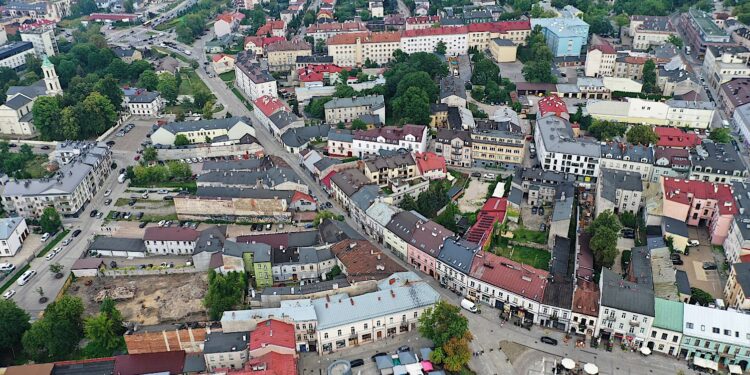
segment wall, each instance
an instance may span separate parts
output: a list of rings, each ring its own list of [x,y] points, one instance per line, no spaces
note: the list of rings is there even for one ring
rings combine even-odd
[[[183,267],[181,268],[169,268],[152,270],[142,269],[134,269],[130,270],[122,269],[117,269],[113,270],[109,269],[102,272],[104,276],[112,277],[125,276],[140,276],[163,275],[174,274],[195,273],[204,272],[204,271],[191,267]]]
[[[221,146],[198,147],[179,149],[159,149],[158,156],[159,160],[171,160],[198,157],[213,157],[235,155],[251,155],[259,152],[263,152],[263,147],[255,143],[253,144],[240,144]]]

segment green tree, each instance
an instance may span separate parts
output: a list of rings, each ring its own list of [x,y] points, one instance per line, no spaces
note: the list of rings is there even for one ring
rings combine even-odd
[[[430,102],[428,94],[422,89],[418,87],[409,87],[404,93],[393,101],[393,111],[396,118],[400,118],[403,123],[426,125],[430,123]]]
[[[714,142],[719,143],[726,144],[731,142],[731,135],[728,129],[724,128],[719,128],[712,130],[709,136],[709,139],[713,140]]]
[[[21,339],[23,335],[30,327],[30,317],[23,309],[19,308],[13,300],[0,300],[0,349],[11,352],[14,358],[17,349],[21,343]]]
[[[64,139],[76,140],[80,139],[81,130],[79,124],[78,119],[75,112],[74,107],[66,107],[61,111],[59,120],[60,124],[60,131]]]
[[[102,302],[99,314],[85,319],[84,328],[85,337],[90,341],[84,349],[85,356],[92,358],[96,358],[112,356],[116,352],[125,350],[125,344],[123,336],[124,330],[121,313],[117,309],[113,300],[109,298],[105,298]]]
[[[205,104],[202,109],[202,115],[203,119],[212,119],[214,111],[213,112],[214,102],[210,101],[206,103]]]
[[[178,93],[178,89],[175,77],[171,74],[166,74],[166,73],[159,76],[157,89],[161,95],[170,105],[174,105],[177,99]]]
[[[617,122],[613,122],[601,120],[593,120],[592,124],[588,128],[588,132],[599,141],[610,141],[616,137],[620,137],[624,135],[628,125]]]
[[[44,312],[43,318],[33,323],[28,331],[23,334],[22,341],[24,350],[31,359],[37,362],[50,362],[65,359],[74,352],[83,336],[83,322],[82,315],[85,307],[79,297],[64,296],[48,305]]]
[[[117,114],[114,105],[105,97],[98,92],[94,91],[86,97],[83,102],[76,106],[76,116],[81,124],[86,124],[86,128],[82,128],[83,133],[80,135],[85,138],[93,137],[103,133],[117,122]]]
[[[447,47],[445,43],[442,40],[438,42],[435,48],[435,53],[441,55],[445,55],[447,51]]]
[[[635,125],[630,127],[626,134],[626,137],[629,143],[642,145],[646,146],[654,144],[658,141],[658,137],[655,133],[650,126],[644,125]]]
[[[557,81],[555,76],[553,76],[551,72],[552,68],[551,62],[542,60],[536,60],[525,63],[522,72],[527,82],[540,83],[556,83]]]
[[[157,89],[159,82],[159,76],[152,70],[147,70],[142,72],[138,78],[138,85],[142,88],[151,91],[153,91]]]
[[[186,136],[182,134],[177,134],[179,135],[176,135],[174,143],[175,146],[185,146],[190,144],[190,142]]]
[[[460,308],[445,301],[440,301],[432,307],[425,310],[418,320],[418,328],[421,335],[433,341],[435,347],[442,347],[453,338],[462,338],[469,332],[467,318],[460,313]]]
[[[116,112],[118,112],[121,110],[121,106],[123,99],[123,92],[119,85],[118,81],[111,75],[108,75],[103,78],[97,82],[94,89],[100,93],[108,99],[113,106]]]
[[[193,102],[195,107],[202,109],[207,103],[213,99],[213,95],[207,90],[202,88],[197,90],[193,94]]]
[[[49,233],[53,233],[57,231],[61,226],[61,220],[59,215],[55,208],[51,206],[44,209],[40,218],[40,226],[44,232]]]
[[[133,0],[125,0],[123,4],[124,9],[126,13],[133,13],[134,11],[134,7]]]
[[[402,210],[408,211],[417,210],[417,203],[415,199],[410,195],[406,194],[399,204],[399,208],[404,209]]]
[[[43,96],[36,99],[32,108],[34,124],[40,134],[40,138],[43,140],[55,140],[59,138],[60,113],[62,109],[58,97],[51,97]]]
[[[672,44],[679,49],[683,48],[684,44],[683,40],[678,36],[674,35],[670,35],[667,40],[667,42]]]
[[[658,93],[658,88],[656,80],[656,66],[653,60],[649,59],[644,63],[643,70],[643,81],[642,92],[649,94]]]
[[[471,351],[469,347],[469,343],[472,339],[472,336],[470,332],[466,332],[463,337],[453,337],[446,343],[442,346],[442,350],[444,353],[443,363],[446,369],[452,372],[460,372],[471,359]]]
[[[32,54],[27,54],[26,57],[26,62],[25,67],[28,72],[34,72],[37,76],[41,76],[42,72],[42,61],[36,55]]]
[[[367,128],[367,124],[362,120],[358,118],[356,119],[352,120],[350,129],[353,130],[366,130]]]
[[[237,306],[243,302],[246,291],[247,284],[246,277],[244,272],[230,272],[226,275],[218,273],[213,270],[209,270],[208,290],[204,300],[204,305],[208,308],[210,320],[219,320],[224,311],[230,310]]]
[[[426,72],[411,72],[402,77],[397,87],[396,96],[402,96],[409,88],[414,87],[422,89],[426,93],[430,103],[437,101],[439,93],[439,88]]]
[[[500,79],[500,70],[498,66],[491,60],[485,57],[478,60],[474,65],[474,71],[471,80],[472,84],[477,85],[487,85],[489,81],[494,81],[497,83]],[[481,54],[476,54],[473,56],[485,56]]]
[[[690,303],[696,303],[703,306],[707,306],[715,302],[714,298],[707,292],[701,289],[695,287],[691,287],[691,294]]]
[[[325,119],[325,103],[333,99],[332,97],[320,97],[311,99],[309,104],[305,108],[305,110],[311,117],[319,119]]]
[[[143,160],[148,162],[157,160],[158,156],[158,151],[153,147],[146,147],[143,151],[142,156]]]
[[[603,267],[611,268],[618,253],[617,248],[617,241],[621,227],[618,217],[611,210],[606,210],[597,216],[587,230],[592,236],[590,242],[590,247],[593,253],[596,268],[600,269]]]

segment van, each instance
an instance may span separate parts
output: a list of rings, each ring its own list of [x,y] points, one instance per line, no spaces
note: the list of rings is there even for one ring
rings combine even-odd
[[[473,313],[477,313],[479,311],[478,310],[475,303],[467,299],[463,299],[461,302],[461,307]]]
[[[34,270],[28,270],[22,274],[17,281],[17,284],[21,286],[26,284],[32,277],[36,275],[37,272]]]

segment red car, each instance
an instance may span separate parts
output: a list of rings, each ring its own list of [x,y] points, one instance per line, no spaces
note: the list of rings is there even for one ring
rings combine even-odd
[[[136,155],[134,158],[135,161],[138,161],[140,159],[141,155]]]

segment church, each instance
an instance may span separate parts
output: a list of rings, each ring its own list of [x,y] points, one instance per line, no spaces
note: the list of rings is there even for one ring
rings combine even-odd
[[[36,135],[36,129],[33,124],[33,117],[32,110],[34,102],[38,97],[45,96],[53,96],[62,94],[62,90],[53,64],[45,57],[42,66],[44,78],[28,86],[10,86],[6,94],[6,100],[4,104],[0,106],[0,134],[26,138]]]

